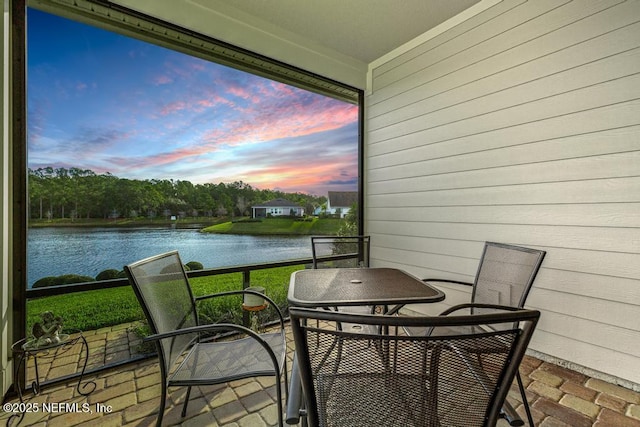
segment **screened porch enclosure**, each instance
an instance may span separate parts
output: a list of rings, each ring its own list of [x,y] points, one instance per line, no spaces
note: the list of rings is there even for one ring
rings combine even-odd
[[[474,277],[484,241],[496,241],[544,250],[547,254],[525,306],[543,313],[522,368],[530,378],[529,389],[539,397],[537,422],[570,407],[573,418],[562,418],[569,425],[616,425],[623,418],[632,425],[640,424],[638,392],[640,388],[640,137],[640,2],[616,0],[585,2],[565,0],[524,0],[480,1],[447,21],[367,62],[280,27],[274,17],[262,18],[242,6],[194,1],[181,3],[178,14],[173,1],[117,0],[116,4],[241,47],[362,90],[362,214],[364,234],[371,235],[371,266],[401,268],[419,277],[439,277],[468,281]],[[3,169],[4,196],[3,233],[6,247],[2,252],[5,289],[1,300],[6,317],[2,340],[10,345],[13,296],[9,285],[12,274],[11,230],[15,235],[9,190],[19,174]],[[470,289],[444,285],[444,303],[411,307],[415,313],[435,314],[447,306],[470,300]],[[5,349],[2,358],[4,391],[9,388],[12,364]],[[227,401],[221,405],[232,411],[247,408]],[[4,161],[8,162],[6,150],[17,149],[6,135]],[[269,405],[255,404],[248,417]],[[558,377],[551,389],[543,378]],[[202,418],[212,414],[203,408]]]

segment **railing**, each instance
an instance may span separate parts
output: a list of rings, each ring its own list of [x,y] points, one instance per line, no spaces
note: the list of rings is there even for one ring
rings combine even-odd
[[[269,263],[245,265],[187,271],[187,276],[190,278],[210,276],[234,273],[243,273],[243,288],[250,286],[250,275],[251,271],[255,271],[274,268],[298,265],[312,264],[312,258],[305,258]],[[127,278],[115,279],[74,284],[53,286],[33,289],[26,290],[26,298],[29,299],[80,292],[130,286],[129,282]],[[337,259],[352,258],[353,254],[339,256],[331,257]]]
[[[191,278],[211,276],[234,273],[242,273],[243,278],[242,283],[243,288],[251,287],[251,272],[268,269],[300,265],[312,265],[312,258],[303,258],[269,263],[255,264],[187,271],[187,276]],[[61,285],[26,290],[26,298],[30,299],[81,292],[121,287],[130,286],[128,279],[124,278],[65,285]],[[98,373],[108,369],[137,362],[156,355],[141,355],[137,357],[108,364],[86,371],[84,375]],[[78,373],[42,382],[43,386],[59,383],[78,378],[80,374]],[[352,253],[323,257],[322,260],[339,260],[357,258],[358,253]],[[249,319],[245,316],[244,322],[248,325]]]
[[[243,288],[250,287],[250,275],[251,271],[255,271],[274,268],[301,265],[312,264],[313,260],[309,258],[295,259],[271,263],[254,264],[207,269],[187,271],[187,276],[190,278],[210,276],[233,273],[243,273]],[[127,278],[105,280],[65,285],[60,285],[26,290],[26,298],[29,299],[80,292],[130,286]],[[324,257],[321,258],[326,261],[349,259],[358,257],[357,253],[344,254]]]

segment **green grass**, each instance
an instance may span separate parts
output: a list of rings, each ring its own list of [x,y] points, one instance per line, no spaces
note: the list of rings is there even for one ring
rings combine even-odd
[[[131,287],[117,288],[83,292],[35,299],[27,301],[27,330],[29,334],[33,323],[40,320],[40,313],[50,311],[63,318],[65,329],[93,330],[144,319],[144,315]],[[251,286],[264,286],[267,295],[273,299],[282,310],[287,308],[287,295],[291,272],[305,268],[301,266],[291,266],[251,272]],[[242,319],[241,296],[203,302],[199,308],[206,321],[238,321]],[[228,290],[237,290],[242,288],[242,273],[228,274],[189,279],[194,295],[198,296]]]
[[[204,228],[203,232],[226,234],[272,235],[335,235],[344,220],[329,218],[322,219],[314,218],[309,221],[303,221],[287,218],[267,218],[259,222],[244,222],[240,221],[232,222],[226,222],[208,227]]]

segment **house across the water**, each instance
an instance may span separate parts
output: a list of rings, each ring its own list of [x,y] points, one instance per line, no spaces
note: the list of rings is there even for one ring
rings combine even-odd
[[[329,191],[328,194],[327,211],[326,209],[327,214],[336,215],[343,219],[347,214],[352,206],[357,203],[358,197],[358,192],[340,191]]]
[[[304,208],[286,199],[278,198],[259,205],[252,206],[252,218],[265,218],[269,216],[304,216]]]

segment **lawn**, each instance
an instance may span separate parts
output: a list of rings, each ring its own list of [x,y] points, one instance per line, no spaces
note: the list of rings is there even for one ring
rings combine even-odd
[[[284,218],[265,218],[260,221],[236,220],[206,227],[201,231],[210,233],[231,234],[266,235],[335,235],[345,220],[334,218],[311,218],[307,220]]]
[[[65,329],[93,330],[144,319],[142,310],[130,286],[117,288],[83,292],[34,299],[27,301],[27,330],[29,335],[33,323],[40,320],[40,312],[49,311],[63,318]],[[290,266],[251,272],[251,286],[265,286],[267,295],[273,299],[281,309],[286,310],[288,287],[291,273],[304,268],[304,266]],[[226,290],[242,289],[242,273],[227,274],[189,279],[195,297]],[[239,321],[242,317],[241,296],[203,303],[200,309],[206,320],[228,320]]]

